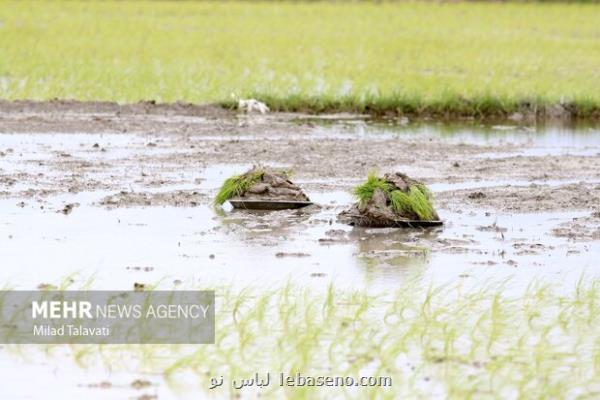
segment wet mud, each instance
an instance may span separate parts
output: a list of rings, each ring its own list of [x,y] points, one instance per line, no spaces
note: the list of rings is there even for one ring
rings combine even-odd
[[[207,197],[198,191],[192,190],[176,190],[165,192],[132,192],[122,191],[116,194],[107,196],[101,199],[97,204],[108,208],[130,207],[149,206],[163,206],[186,207],[195,207],[207,201]]]

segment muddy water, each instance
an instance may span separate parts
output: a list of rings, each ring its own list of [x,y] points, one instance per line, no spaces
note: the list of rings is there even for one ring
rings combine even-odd
[[[15,177],[1,201],[0,243],[7,267],[0,270],[0,280],[26,289],[74,274],[94,278],[94,285],[103,288],[132,288],[133,282],[156,283],[164,287],[219,283],[238,285],[266,284],[279,285],[289,280],[321,288],[331,283],[377,291],[395,288],[403,278],[421,276],[441,282],[458,279],[479,281],[506,275],[526,285],[534,276],[563,282],[576,280],[583,274],[595,274],[594,254],[600,254],[598,241],[576,241],[554,236],[554,229],[576,218],[588,217],[592,209],[541,210],[534,213],[510,213],[473,206],[440,208],[440,214],[446,222],[445,228],[429,230],[374,230],[353,228],[336,223],[336,215],[353,201],[349,189],[361,179],[353,174],[338,178],[299,175],[295,181],[306,186],[310,197],[321,206],[299,211],[267,213],[242,212],[211,207],[210,200],[224,179],[249,168],[253,163],[210,163],[194,170],[177,170],[171,166],[207,142],[231,140],[227,135],[193,135],[187,139],[197,146],[184,146],[171,136],[148,137],[138,134],[38,133],[0,135],[0,149],[10,149],[0,161],[4,177]],[[575,156],[584,161],[600,154],[599,133],[591,129],[571,130],[557,129],[536,130],[508,126],[474,127],[452,130],[434,125],[409,128],[381,123],[371,124],[358,120],[350,123],[337,121],[316,125],[311,133],[284,132],[265,138],[258,134],[235,135],[235,140],[280,142],[295,137],[317,143],[321,140],[360,140],[366,148],[370,142],[393,141],[430,141],[450,147],[479,146],[482,150],[467,157],[490,161],[500,159]],[[132,174],[123,161],[144,158],[146,171],[158,170],[168,164],[156,183],[132,179],[120,185],[121,191],[149,193],[150,198],[165,193],[190,190],[198,199],[190,206],[165,202],[117,203],[117,207],[103,207],[103,199],[120,194],[110,182]],[[539,185],[549,188],[581,183],[598,186],[600,179],[595,177],[552,179],[526,179],[519,177],[478,177],[453,183],[432,177],[426,180],[438,198],[456,191]],[[86,171],[52,162],[62,157],[104,167]],[[108,184],[101,190],[84,190],[88,176]],[[76,189],[67,194],[57,181],[70,177]],[[21,195],[28,190],[47,190],[44,196]],[[268,163],[278,167],[294,167],[280,159]],[[76,205],[68,215],[60,212],[67,203]],[[400,165],[396,168],[418,170],[424,167]],[[40,179],[21,179],[25,173]],[[328,185],[344,188],[327,190]]]
[[[338,286],[365,287],[375,290],[392,289],[404,278],[418,274],[442,282],[460,277],[478,280],[510,275],[526,283],[534,276],[573,281],[583,273],[594,273],[600,246],[598,242],[572,242],[552,235],[552,229],[573,218],[586,216],[586,212],[568,212],[486,216],[484,211],[459,213],[440,211],[447,225],[443,228],[415,231],[399,229],[366,229],[352,228],[335,222],[336,214],[353,200],[346,192],[312,193],[313,201],[326,205],[318,210],[266,213],[227,210],[219,212],[206,205],[191,208],[173,207],[138,207],[109,210],[91,205],[95,198],[89,194],[69,197],[69,202],[81,203],[69,215],[41,210],[35,206],[15,207],[12,200],[1,200],[0,207],[12,210],[3,216],[1,239],[4,259],[9,261],[9,267],[1,270],[0,279],[11,284],[30,288],[42,283],[56,283],[58,277],[65,277],[75,272],[84,277],[94,277],[94,286],[107,289],[129,289],[134,282],[157,283],[165,287],[172,287],[179,283],[190,286],[220,282],[242,286],[256,284],[281,284],[290,280],[323,287],[333,280]],[[96,193],[99,200],[105,193]]]

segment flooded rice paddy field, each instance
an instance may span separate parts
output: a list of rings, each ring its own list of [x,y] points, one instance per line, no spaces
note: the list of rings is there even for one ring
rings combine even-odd
[[[311,285],[334,283],[382,290],[395,287],[405,274],[423,274],[440,281],[461,277],[479,279],[506,274],[528,279],[535,275],[562,280],[594,272],[594,256],[598,254],[600,234],[600,132],[591,128],[495,126],[472,124],[460,126],[374,122],[354,117],[335,119],[283,115],[224,117],[156,114],[54,111],[46,113],[8,112],[0,120],[0,205],[2,212],[0,244],[10,267],[1,269],[2,281],[27,289],[75,273],[94,277],[96,286],[130,288],[136,280],[168,286],[177,283],[217,282],[246,285],[253,283],[301,281]],[[402,171],[430,185],[445,227],[430,230],[358,229],[336,223],[336,215],[353,201],[351,190],[372,169]],[[215,209],[211,202],[221,182],[233,173],[241,173],[256,163],[288,168],[318,206],[294,211],[263,213]]]
[[[382,295],[415,277],[440,284],[462,281],[467,287],[498,279],[510,279],[507,291],[517,293],[536,280],[554,282],[569,291],[582,276],[598,277],[600,235],[600,129],[587,127],[498,125],[471,122],[462,124],[414,123],[407,121],[372,121],[355,116],[318,117],[297,115],[241,116],[210,109],[199,112],[148,106],[131,111],[108,107],[73,110],[59,107],[10,109],[0,113],[0,246],[3,256],[0,281],[11,288],[34,289],[71,281],[74,289],[88,283],[96,289],[132,289],[135,282],[167,288],[254,287],[278,288],[290,282],[325,291],[330,284]],[[437,210],[446,225],[440,228],[421,230],[353,228],[336,222],[336,215],[354,201],[350,190],[372,170],[404,172],[426,183],[435,195]],[[292,169],[294,179],[318,205],[303,209],[266,213],[217,209],[210,203],[223,180],[235,173],[241,173],[256,163]],[[2,363],[18,367],[49,381],[69,376],[65,396],[90,392],[90,384],[106,373],[83,373],[73,366],[32,363],[2,357]],[[106,378],[128,398],[144,394],[130,384],[141,377],[135,374]],[[149,392],[167,398],[175,395],[159,384]],[[13,380],[16,395],[26,386],[21,374]]]

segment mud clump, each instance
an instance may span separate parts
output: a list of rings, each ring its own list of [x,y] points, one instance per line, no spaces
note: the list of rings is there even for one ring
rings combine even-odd
[[[136,379],[131,383],[131,387],[137,390],[138,390],[152,386],[152,384],[151,382],[146,380]]]
[[[293,252],[289,253],[283,252],[279,252],[274,255],[278,258],[291,257],[302,258],[306,257],[310,257],[310,254],[301,252]]]
[[[70,204],[66,204],[63,209],[59,210],[58,212],[63,214],[66,215],[70,214],[73,210],[75,208],[79,206],[79,203],[68,203]]]
[[[304,193],[300,187],[296,185],[289,179],[289,175],[286,171],[274,169],[266,167],[253,167],[252,169],[241,175],[234,176],[227,179],[223,184],[215,199],[215,204],[221,205],[231,199],[238,198],[246,200],[281,201],[291,201],[310,202],[308,196]]]
[[[468,198],[471,199],[483,199],[487,197],[486,194],[480,191],[476,191],[478,192],[473,192],[468,195]]]
[[[358,201],[349,209],[344,211],[338,215],[338,220],[353,225],[371,227],[415,226],[434,225],[440,225],[439,217],[432,204],[431,194],[424,184],[401,173],[386,173],[382,178],[370,173],[366,182],[354,188],[354,194]]]

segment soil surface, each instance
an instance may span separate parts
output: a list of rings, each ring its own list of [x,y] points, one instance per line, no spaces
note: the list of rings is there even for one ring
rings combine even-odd
[[[563,154],[544,157],[519,154],[529,146],[508,143],[489,145],[454,142],[438,137],[374,135],[368,140],[362,135],[351,134],[363,121],[355,116],[344,115],[312,117],[295,114],[243,115],[215,106],[198,106],[187,104],[164,105],[149,103],[119,105],[114,103],[46,102],[0,102],[0,133],[87,134],[64,137],[64,146],[47,145],[38,134],[39,143],[29,143],[25,155],[16,135],[9,141],[5,135],[0,141],[0,197],[20,199],[43,198],[56,193],[104,190],[111,197],[100,203],[109,206],[148,205],[183,205],[206,200],[209,191],[202,189],[202,170],[208,166],[220,164],[281,164],[294,170],[294,180],[300,180],[308,190],[347,190],[365,177],[370,170],[401,170],[428,184],[439,182],[449,185],[445,190],[434,190],[439,205],[455,211],[468,207],[514,212],[552,211],[570,209],[582,210],[598,208],[600,193],[600,151],[583,155]],[[331,119],[340,123],[339,134],[329,135],[323,124]],[[507,185],[477,187],[479,182],[508,181]],[[474,182],[472,191],[451,185],[462,182]],[[528,187],[511,187],[510,181],[536,183]],[[187,190],[165,190],[175,185],[188,185]],[[147,193],[125,194],[133,187]],[[566,184],[546,183],[570,180],[578,181]]]

